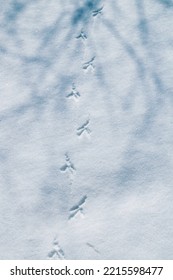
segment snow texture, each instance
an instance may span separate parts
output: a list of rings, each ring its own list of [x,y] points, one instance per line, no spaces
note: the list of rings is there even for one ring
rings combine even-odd
[[[161,259],[172,259],[173,245],[173,86],[173,0],[45,0],[0,0],[0,182],[0,259]]]

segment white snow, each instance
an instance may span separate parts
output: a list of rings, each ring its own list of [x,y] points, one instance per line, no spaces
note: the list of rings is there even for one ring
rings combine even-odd
[[[173,248],[173,171],[173,88],[172,84],[173,70],[173,42],[172,38],[173,6],[172,0],[80,0],[48,0],[28,1],[23,0],[5,1],[1,0],[0,23],[0,259],[146,259],[171,259]]]

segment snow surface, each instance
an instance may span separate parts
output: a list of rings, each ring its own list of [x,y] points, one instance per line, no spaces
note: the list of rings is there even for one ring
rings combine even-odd
[[[0,0],[0,182],[0,259],[172,259],[173,252],[173,108],[173,0],[167,0],[36,0]]]

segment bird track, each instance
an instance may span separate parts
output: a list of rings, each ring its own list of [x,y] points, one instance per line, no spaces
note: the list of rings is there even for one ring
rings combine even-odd
[[[83,196],[79,202],[72,207],[71,207],[69,211],[70,211],[69,220],[71,219],[77,215],[77,213],[82,213],[80,214],[84,215],[83,210],[83,206],[85,203],[87,198],[86,194],[85,196]]]
[[[83,67],[81,67],[85,70],[89,69],[90,68],[94,69],[95,67],[93,63],[95,60],[95,56],[93,56],[90,60],[84,63],[83,62]]]
[[[80,97],[81,95],[80,94],[76,89],[76,87],[74,83],[72,85],[72,89],[70,93],[66,95],[68,96],[65,97],[69,98],[73,98],[76,102]]]
[[[93,11],[92,13],[93,17],[98,16],[100,14],[102,14],[103,7],[102,7],[98,9]]]
[[[85,40],[87,39],[87,36],[83,30],[82,29],[80,33],[76,38],[76,39],[80,39]]]
[[[69,158],[68,153],[66,153],[65,156],[65,160],[66,162],[60,169],[61,172],[67,172],[71,174],[74,174],[76,171],[76,169],[74,165],[71,161],[70,156]]]
[[[65,255],[64,252],[60,246],[58,240],[55,238],[53,242],[53,248],[48,254],[48,258],[51,259],[61,259],[61,260],[65,259]]]
[[[85,123],[84,122],[82,126],[81,124],[81,126],[77,128],[77,135],[80,136],[84,134],[85,133],[88,135],[92,134],[91,133],[91,131],[89,127],[88,127],[90,123],[90,122],[89,118]]]

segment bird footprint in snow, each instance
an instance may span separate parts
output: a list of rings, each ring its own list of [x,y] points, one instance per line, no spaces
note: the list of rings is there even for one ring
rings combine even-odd
[[[83,30],[81,30],[81,32],[76,38],[76,39],[80,39],[81,37],[82,40],[86,40],[87,38],[87,37]]]
[[[72,174],[75,173],[76,170],[73,163],[71,162],[70,158],[66,152],[65,157],[66,162],[60,169],[60,171],[63,172],[68,172]]]
[[[95,61],[95,56],[93,56],[90,60],[84,63],[82,68],[85,70],[88,70],[86,69],[90,68],[94,69],[96,67],[93,65],[94,59]]]
[[[98,9],[93,11],[92,13],[93,17],[97,16],[98,14],[102,14],[103,7],[102,7]]]
[[[77,135],[80,136],[84,134],[85,133],[88,135],[92,134],[91,133],[91,131],[88,126],[89,126],[90,120],[87,120],[83,125],[78,128],[77,129]]]
[[[53,243],[53,248],[54,246],[53,250],[50,251],[48,255],[49,258],[52,259],[65,259],[65,255],[64,252],[60,246],[58,241],[56,238]]]
[[[72,89],[70,93],[65,97],[70,98],[75,98],[73,99],[78,100],[80,96],[80,94],[76,89],[76,87],[74,83],[72,85]]]
[[[85,196],[83,196],[81,200],[75,205],[70,209],[70,212],[69,219],[71,219],[76,216],[77,213],[81,213],[83,216],[83,205],[85,202],[87,198],[86,194]]]

